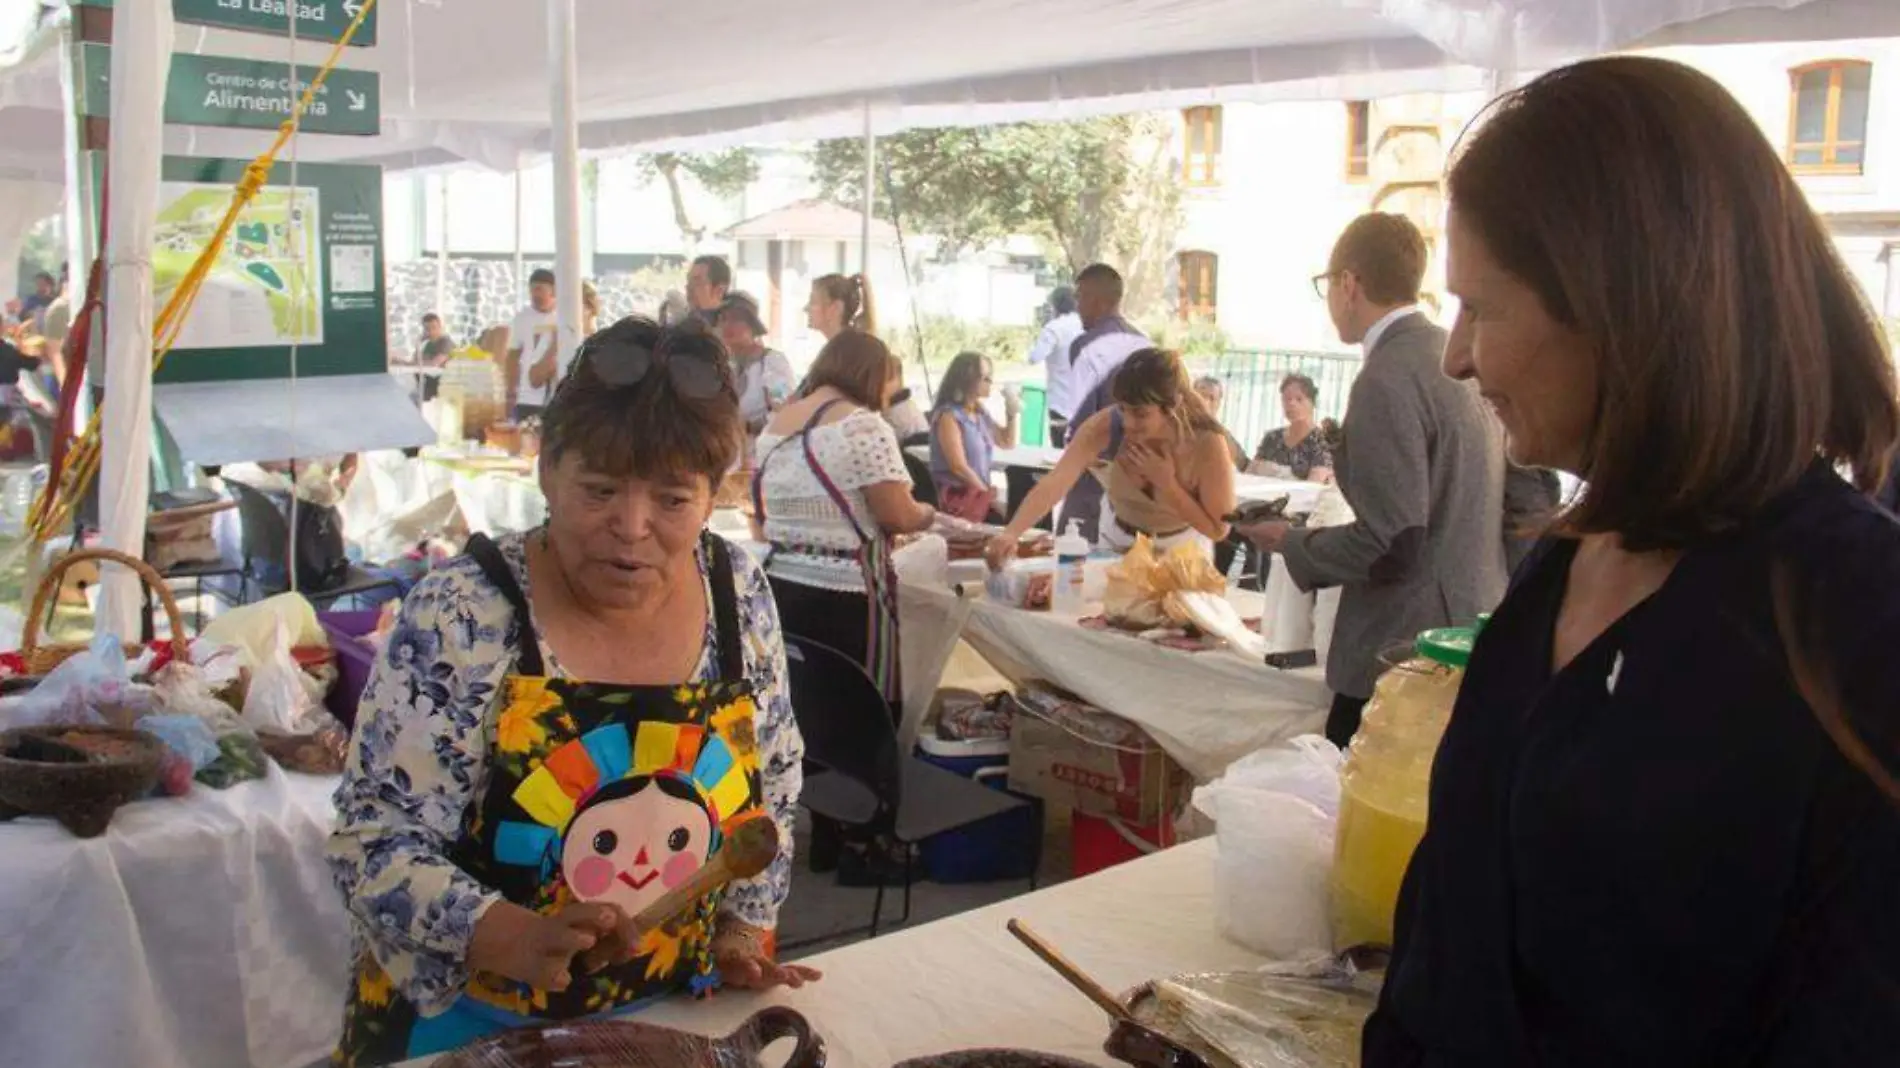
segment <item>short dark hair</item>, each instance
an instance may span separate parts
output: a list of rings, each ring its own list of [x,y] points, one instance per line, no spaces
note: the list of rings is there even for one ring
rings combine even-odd
[[[1051,310],[1057,317],[1073,313],[1076,309],[1076,299],[1073,287],[1067,286],[1058,286],[1051,290],[1048,297],[1048,303]]]
[[[56,284],[57,279],[50,273],[45,271],[41,271],[35,274],[35,282],[45,282],[49,284]]]
[[[1819,457],[1852,467],[1854,482],[1869,493],[1879,486],[1900,431],[1894,369],[1871,311],[1783,159],[1744,108],[1714,80],[1690,67],[1658,59],[1621,56],[1583,62],[1547,73],[1501,101],[1457,150],[1447,181],[1452,212],[1504,269],[1536,293],[1550,317],[1589,340],[1599,369],[1596,410],[1580,466],[1585,488],[1558,523],[1566,534],[1618,533],[1629,551],[1691,548],[1741,525],[1797,482]]]
[[[732,273],[730,265],[723,257],[708,254],[699,256],[692,261],[691,267],[704,267],[709,284],[722,288],[729,288],[732,282]]]
[[[1287,375],[1281,382],[1278,390],[1283,394],[1288,387],[1297,387],[1310,403],[1317,403],[1319,396],[1319,390],[1312,378],[1303,374],[1296,373]]]
[[[883,410],[883,391],[890,378],[901,373],[901,364],[882,341],[873,335],[854,329],[848,329],[839,333],[823,347],[807,375],[801,394],[806,397],[824,387],[833,388],[860,406],[875,411]]]
[[[441,323],[442,320],[439,314],[432,312],[424,314],[421,318],[421,323],[425,325],[432,323]]]
[[[1124,281],[1122,275],[1112,267],[1102,263],[1096,263],[1087,267],[1077,275],[1076,282],[1078,288],[1085,285],[1101,289],[1112,302],[1119,304],[1123,297],[1124,289]]]
[[[702,475],[715,488],[741,456],[743,424],[726,351],[713,334],[702,329],[680,330],[665,328],[647,317],[628,317],[594,334],[557,388],[542,416],[541,455],[555,465],[570,451],[578,452],[589,470],[615,477],[634,477],[651,480]],[[641,346],[654,352],[655,365],[642,379],[627,385],[612,385],[597,375],[589,349],[607,343]],[[719,368],[723,387],[711,397],[696,397],[679,390],[664,365],[669,359],[711,359]]]
[[[529,275],[529,282],[530,286],[542,284],[553,286],[557,285],[555,272],[546,268],[537,268]]]
[[[1373,212],[1359,216],[1351,222],[1337,240],[1330,258],[1330,271],[1335,274],[1347,270],[1356,275],[1369,300],[1380,305],[1401,305],[1418,301],[1426,269],[1427,251],[1423,235],[1409,218],[1397,214]]]

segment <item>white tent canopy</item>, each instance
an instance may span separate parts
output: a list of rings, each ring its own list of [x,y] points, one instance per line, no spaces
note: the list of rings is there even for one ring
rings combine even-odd
[[[918,126],[965,125],[1174,106],[1217,99],[1368,98],[1404,92],[1479,88],[1487,69],[1532,69],[1632,45],[1900,33],[1900,4],[1890,0],[972,0],[895,0],[842,6],[743,0],[721,5],[636,4],[618,0],[578,0],[579,144],[586,151],[862,135],[867,105],[877,134]],[[550,146],[546,5],[528,0],[380,0],[377,47],[348,50],[343,65],[382,73],[383,125],[379,138],[304,137],[297,151],[306,160],[358,159],[402,168],[471,163],[509,171]],[[0,178],[59,181],[63,173],[57,48],[42,45],[0,75]],[[328,46],[179,25],[175,51],[319,62]],[[261,141],[254,131],[170,128],[164,134],[166,152],[247,157]]]

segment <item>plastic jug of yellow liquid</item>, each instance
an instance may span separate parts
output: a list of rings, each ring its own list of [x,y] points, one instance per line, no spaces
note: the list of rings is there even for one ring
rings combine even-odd
[[[1431,765],[1451,713],[1478,628],[1445,628],[1425,632],[1416,639],[1411,655],[1395,663],[1380,678],[1341,769],[1341,794],[1330,885],[1335,948],[1392,944],[1394,911],[1401,881],[1425,827]]]

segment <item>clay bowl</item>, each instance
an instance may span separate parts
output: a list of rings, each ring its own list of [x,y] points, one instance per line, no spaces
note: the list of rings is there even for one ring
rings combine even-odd
[[[918,1058],[903,1062],[895,1068],[1091,1068],[1082,1062],[1056,1055],[1024,1050],[994,1049],[975,1049]]]
[[[39,815],[52,816],[79,838],[91,838],[103,833],[117,807],[148,795],[156,784],[165,748],[157,738],[134,730],[98,727],[35,727],[0,732],[0,817]]]
[[[800,1014],[789,1009],[776,1007],[759,1012],[728,1038],[713,1039],[629,1020],[608,1019],[517,1029],[481,1039],[437,1061],[434,1068],[694,1068],[764,1068],[759,1055],[774,1042],[788,1037],[798,1042],[783,1068],[826,1068],[826,1045]]]

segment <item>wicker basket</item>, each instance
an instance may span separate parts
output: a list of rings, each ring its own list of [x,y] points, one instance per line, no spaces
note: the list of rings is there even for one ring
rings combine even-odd
[[[165,749],[158,738],[133,730],[99,727],[51,726],[0,731],[0,819],[24,814],[52,816],[79,838],[93,838],[105,831],[116,808],[147,795],[156,784]]]
[[[69,658],[89,648],[85,643],[70,643],[41,646],[38,642],[42,619],[47,615],[50,601],[56,595],[61,575],[76,563],[93,560],[116,563],[131,569],[153,592],[167,615],[175,658],[181,662],[187,659],[188,642],[183,617],[177,602],[159,573],[142,560],[111,549],[93,548],[74,551],[58,559],[40,580],[23,626],[20,653],[29,674],[42,675],[51,671]],[[138,657],[143,647],[128,642],[125,646],[127,658]]]

